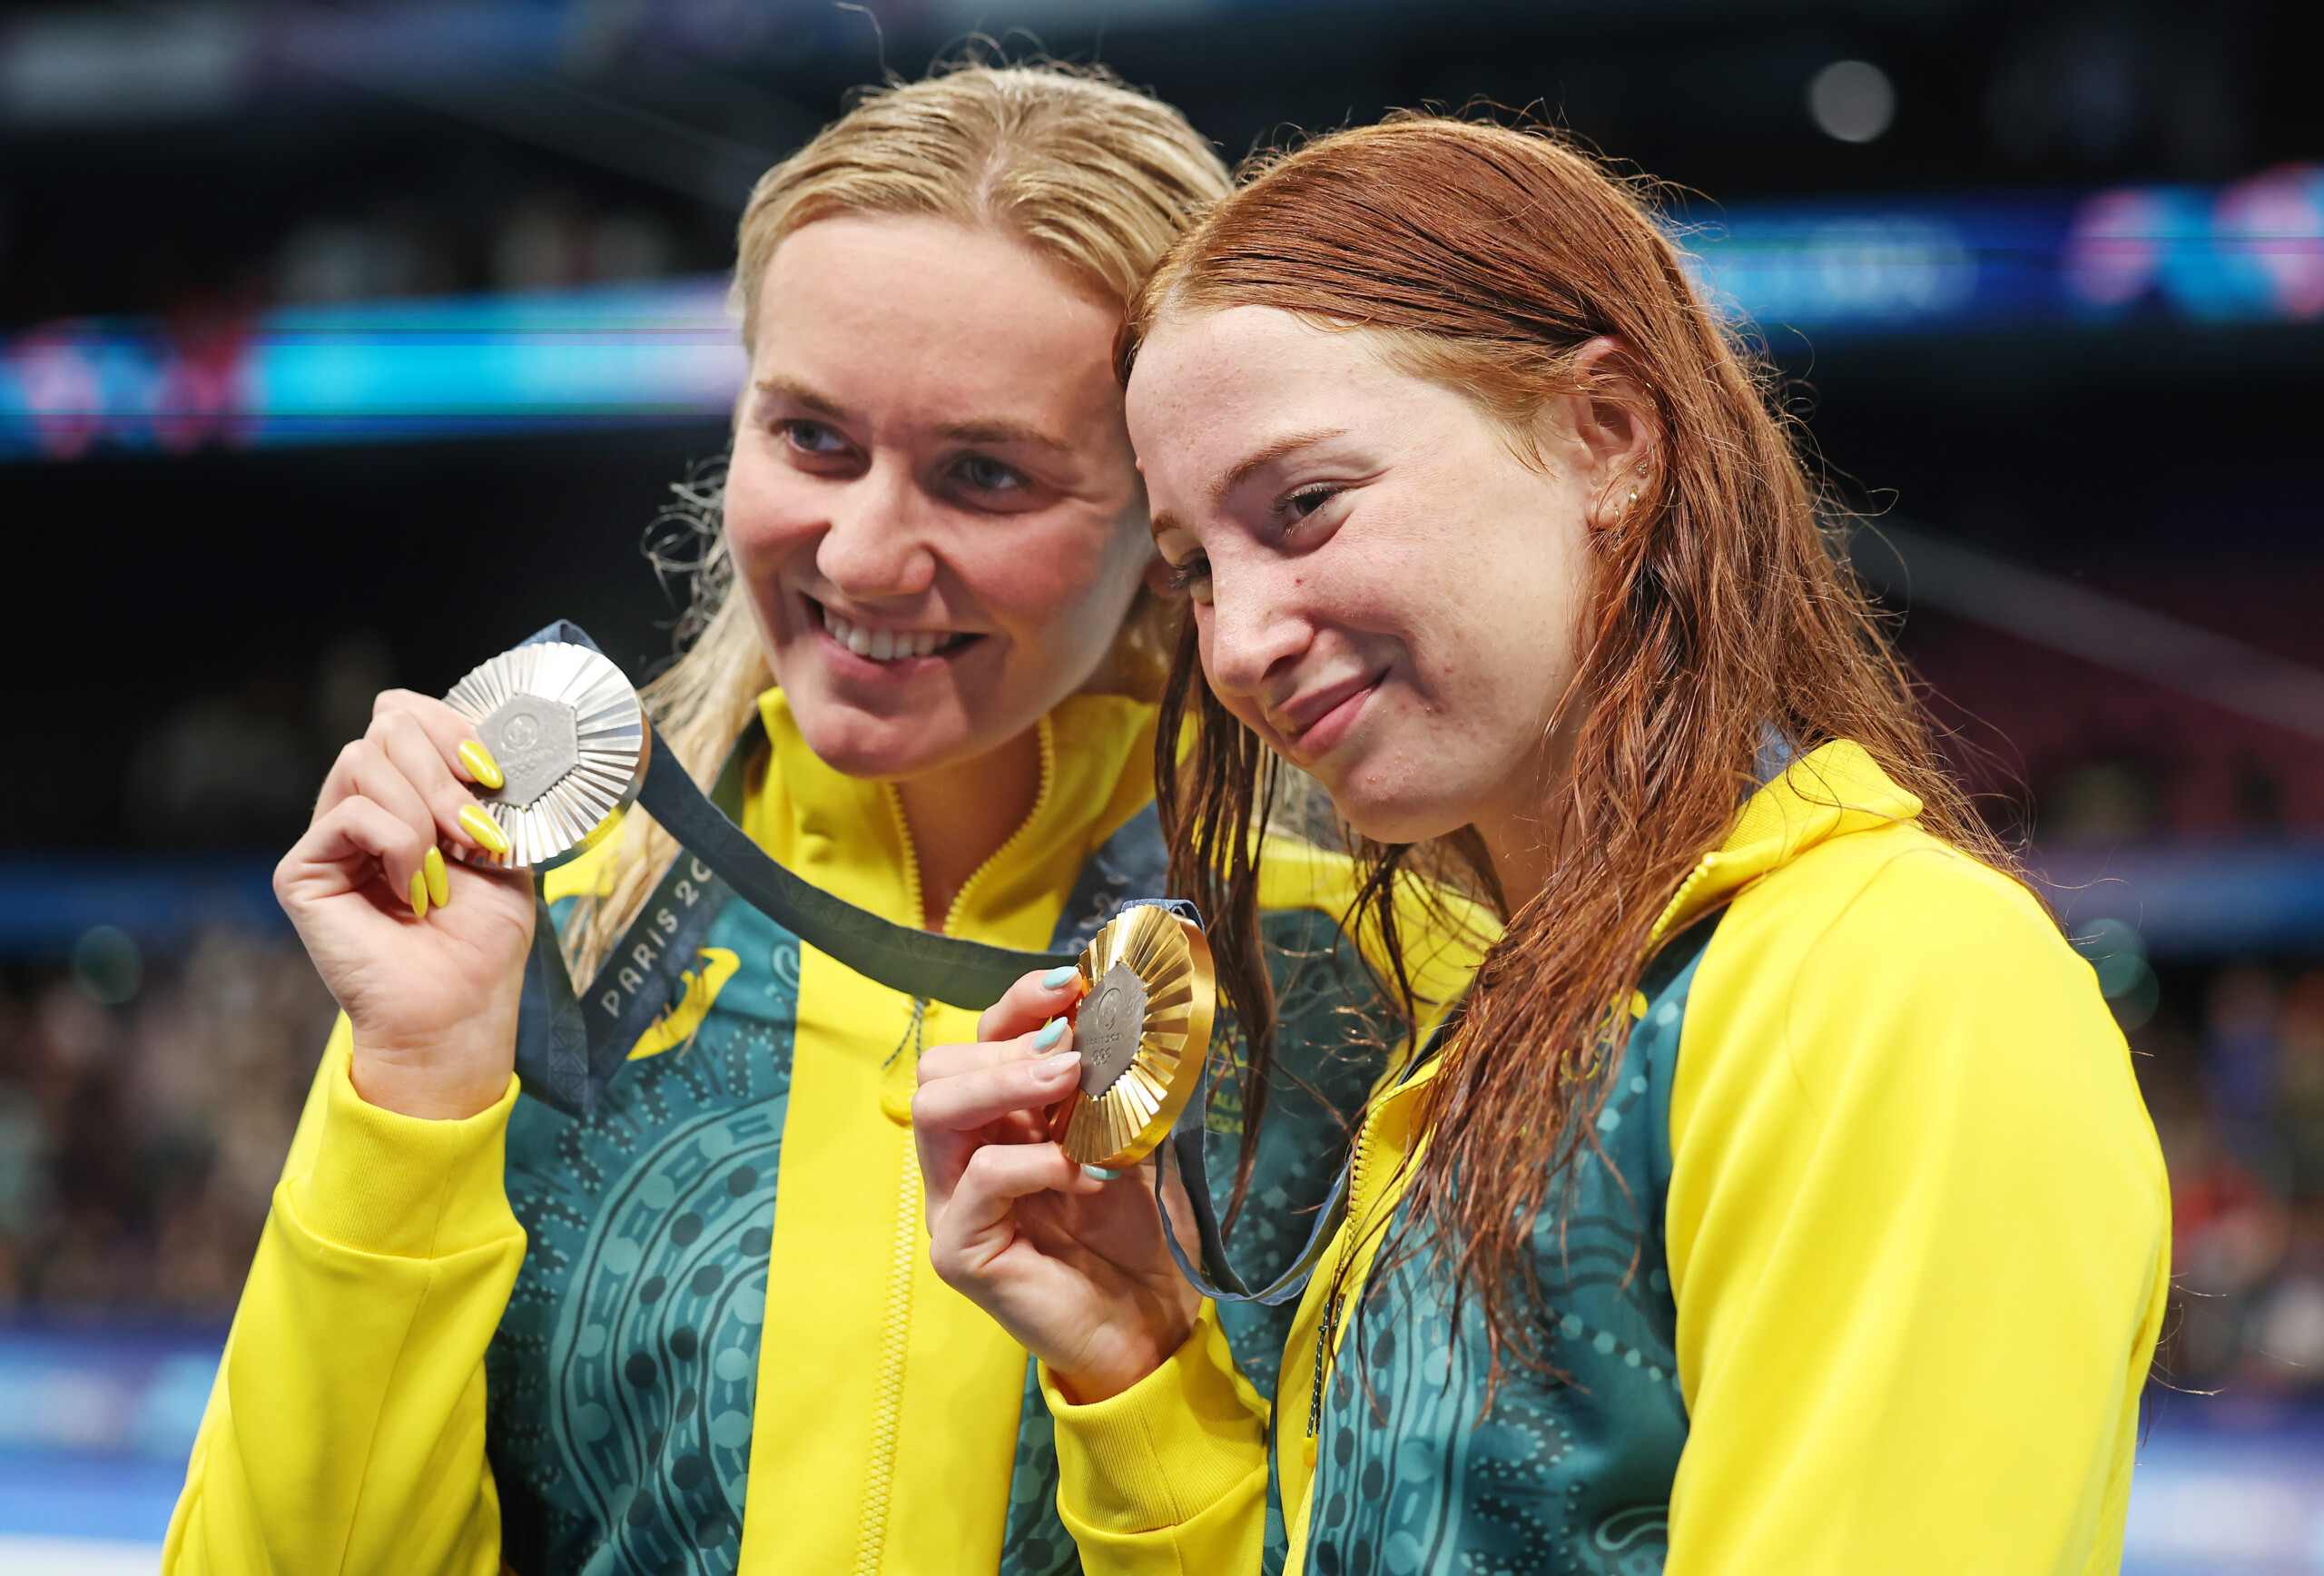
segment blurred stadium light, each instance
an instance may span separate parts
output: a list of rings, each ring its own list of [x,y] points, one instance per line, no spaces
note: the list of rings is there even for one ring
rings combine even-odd
[[[697,419],[730,409],[743,369],[719,278],[695,278],[564,291],[275,310],[246,324],[82,320],[41,325],[0,344],[0,458],[72,458],[102,448],[172,451]],[[1680,229],[1705,291],[1765,332],[1791,328],[1820,337],[1937,334],[1980,329],[2071,330],[2159,316],[2199,323],[2324,319],[2324,165],[2281,168],[2216,191],[2131,187],[2075,200],[1910,201],[1746,206]]]
[[[243,330],[213,325],[182,333],[153,323],[79,322],[48,325],[19,336],[0,351],[0,455],[74,458],[99,446],[173,452],[215,444],[231,448],[682,419],[724,411],[739,389],[743,362],[720,279],[693,280],[566,291],[273,310]]]

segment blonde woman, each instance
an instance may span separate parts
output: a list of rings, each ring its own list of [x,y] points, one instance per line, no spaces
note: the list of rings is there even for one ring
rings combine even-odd
[[[1024,1350],[933,1276],[908,1122],[920,1047],[970,1036],[971,1018],[859,977],[736,900],[720,911],[668,1008],[584,1116],[521,1094],[512,1069],[534,903],[527,882],[444,862],[442,845],[490,840],[470,791],[498,770],[458,717],[432,699],[392,692],[336,766],[276,886],[345,1016],[326,1053],[263,1237],[167,1544],[173,1571],[1055,1572],[1078,1564],[1057,1518],[1052,1431]],[[1227,177],[1175,111],[1084,73],[977,67],[871,96],[762,181],[742,222],[736,285],[750,361],[695,643],[647,698],[680,759],[706,783],[743,741],[736,815],[758,845],[823,889],[893,921],[1023,950],[1076,943],[1124,897],[1159,891],[1165,862],[1152,812],[1161,586],[1109,354],[1137,282]],[[1272,1108],[1269,1153],[1243,1159],[1231,1191],[1312,1207],[1330,1183],[1393,1016],[1336,928],[1355,894],[1349,866],[1318,858],[1279,860],[1260,899],[1283,1025],[1270,1036],[1285,1078],[1228,1093]],[[547,891],[574,974],[585,980],[671,864],[675,845],[638,815],[608,857],[556,872]],[[1255,1383],[1269,1387],[1284,1323],[1254,1308],[1227,1316]]]

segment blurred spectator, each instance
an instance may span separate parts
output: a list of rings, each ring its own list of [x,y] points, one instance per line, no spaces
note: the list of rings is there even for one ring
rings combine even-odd
[[[651,279],[672,272],[676,250],[668,227],[657,216],[641,210],[625,210],[607,214],[592,213],[566,198],[535,195],[516,205],[496,234],[491,253],[492,280],[496,289],[523,291]]]
[[[169,1307],[210,1315],[230,1310],[240,1288],[334,1009],[293,939],[217,930],[198,936],[182,958],[152,972],[135,999],[114,1008],[94,1001],[59,969],[20,969],[0,977],[0,1303]]]
[[[156,842],[231,844],[265,848],[284,847],[304,824],[322,773],[341,745],[365,733],[376,694],[394,682],[394,661],[385,643],[374,633],[359,630],[342,635],[323,652],[309,685],[301,686],[271,672],[261,672],[231,692],[198,696],[172,713],[144,735],[133,756],[127,789],[129,820],[140,837]]]
[[[297,226],[283,242],[277,266],[279,296],[286,303],[320,304],[444,292],[458,289],[463,282],[454,249],[440,224],[417,212],[397,209],[366,220],[315,219]]]

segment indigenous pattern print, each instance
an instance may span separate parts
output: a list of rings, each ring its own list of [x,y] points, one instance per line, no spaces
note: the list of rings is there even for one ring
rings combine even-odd
[[[529,1237],[526,1262],[487,1357],[489,1452],[502,1506],[504,1558],[516,1571],[732,1571],[739,1555],[775,1187],[797,1010],[798,940],[739,901],[715,920],[703,951],[738,961],[691,1048],[629,1063],[584,1121],[524,1098],[510,1120],[506,1176],[509,1200]]]
[[[1486,1331],[1472,1297],[1456,1331],[1449,1316],[1452,1290],[1424,1248],[1375,1276],[1332,1365],[1320,1423],[1305,1568],[1318,1576],[1651,1576],[1664,1568],[1669,1495],[1689,1427],[1675,1367],[1675,1320],[1662,1226],[1670,1169],[1669,1112],[1686,1000],[1716,915],[1665,947],[1641,986],[1642,1006],[1591,1136],[1535,1226],[1534,1248],[1551,1315],[1544,1349],[1564,1381],[1507,1371],[1488,1409]],[[1279,1508],[1271,1512],[1265,1571],[1281,1571],[1285,1555]],[[1299,1449],[1302,1420],[1282,1420],[1281,1449]]]

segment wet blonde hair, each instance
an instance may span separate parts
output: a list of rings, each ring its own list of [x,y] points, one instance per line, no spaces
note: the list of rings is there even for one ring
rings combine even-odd
[[[908,85],[868,91],[847,113],[758,181],[740,222],[733,295],[746,350],[754,344],[763,281],[777,246],[792,233],[822,218],[864,214],[938,217],[1014,237],[1126,313],[1146,276],[1204,207],[1230,191],[1230,176],[1216,154],[1179,113],[1093,67],[969,64]],[[722,490],[715,479],[685,483],[665,521],[700,543],[681,566],[694,576],[694,600],[677,632],[684,655],[642,692],[656,728],[696,781],[709,782],[751,717],[758,696],[775,682],[745,595],[739,595],[720,522]],[[565,926],[564,942],[576,978],[585,980],[636,913],[676,852],[676,842],[643,812],[631,813],[602,896],[583,897]],[[1159,608],[1141,588],[1116,647],[1117,666],[1129,688],[1157,694],[1168,660]]]

